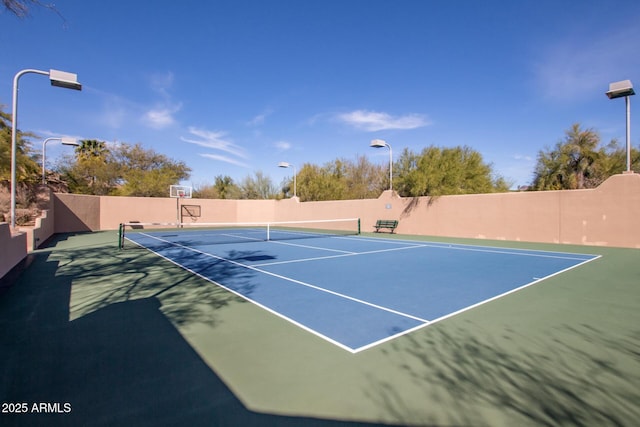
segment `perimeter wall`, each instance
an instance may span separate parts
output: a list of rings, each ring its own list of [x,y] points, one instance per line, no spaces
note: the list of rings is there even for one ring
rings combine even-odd
[[[0,278],[25,257],[27,252],[38,246],[54,233],[116,230],[121,222],[156,222],[175,223],[184,205],[199,206],[201,214],[194,222],[264,222],[338,218],[361,218],[362,231],[371,232],[377,219],[399,219],[398,234],[407,234],[519,241],[640,248],[640,174],[622,174],[613,176],[595,189],[534,192],[521,192],[437,197],[402,198],[390,191],[385,191],[376,199],[300,203],[297,199],[275,200],[234,200],[150,198],[53,194],[51,207],[31,230],[11,235],[7,223],[0,223]],[[181,220],[188,222],[192,220],[187,216]]]
[[[1,278],[23,259],[27,256],[27,233],[18,233],[12,234],[9,223],[4,222],[0,224],[0,278]],[[0,290],[2,290],[1,285]]]
[[[520,192],[437,197],[403,198],[388,190],[376,199],[300,203],[296,199],[274,200],[230,200],[196,199],[181,200],[166,198],[99,197],[64,194],[55,194],[55,232],[101,230],[115,230],[121,222],[176,222],[181,209],[178,204],[200,206],[201,216],[195,222],[251,222],[338,218],[362,218],[362,231],[372,231],[377,219],[399,219],[398,234],[408,234],[569,244],[594,245],[640,248],[640,174],[623,174],[613,176],[595,189],[533,192]],[[191,221],[186,216],[183,221]]]

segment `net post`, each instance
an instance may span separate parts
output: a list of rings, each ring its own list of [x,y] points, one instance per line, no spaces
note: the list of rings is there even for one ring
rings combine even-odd
[[[124,233],[124,224],[122,223],[119,224],[118,241],[118,248],[119,250],[123,249]]]
[[[361,233],[361,220],[359,217],[357,220],[357,235],[360,235]]]
[[[271,240],[270,237],[270,225],[272,224],[268,223],[267,224],[267,228],[266,241],[270,241]]]

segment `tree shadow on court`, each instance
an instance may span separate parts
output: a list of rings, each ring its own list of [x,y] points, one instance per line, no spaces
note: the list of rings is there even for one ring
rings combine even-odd
[[[559,325],[545,337],[531,338],[508,328],[495,338],[479,338],[462,329],[439,328],[435,325],[425,330],[403,337],[393,342],[385,352],[389,361],[423,397],[425,407],[432,406],[445,410],[435,424],[473,426],[496,424],[485,409],[498,410],[516,425],[555,426],[559,425],[628,426],[635,425],[640,416],[640,329],[617,337],[608,336],[606,332],[588,325]],[[391,383],[371,373],[368,394],[384,411],[408,422],[417,415],[403,403],[403,392]]]
[[[155,297],[161,301],[163,312],[178,326],[194,323],[203,323],[214,327],[218,321],[217,312],[230,303],[238,303],[246,300],[212,282],[222,283],[243,295],[250,296],[254,290],[256,272],[239,265],[244,261],[266,256],[258,251],[235,251],[230,253],[229,260],[238,262],[231,262],[197,253],[187,253],[181,261],[192,271],[187,271],[146,250],[119,250],[112,246],[83,247],[67,250],[57,250],[49,252],[50,259],[59,263],[56,274],[75,281],[69,305],[71,319],[75,319],[116,303],[144,298]],[[45,247],[40,253],[48,253]],[[50,243],[55,246],[57,240]]]
[[[228,388],[191,347],[161,309],[165,302],[160,300],[159,287],[165,295],[190,282],[189,278],[180,276],[180,269],[171,272],[179,277],[177,281],[164,280],[161,285],[146,283],[160,278],[152,269],[139,271],[145,264],[130,266],[137,261],[122,255],[112,256],[96,247],[89,256],[85,248],[51,253],[44,251],[32,255],[32,264],[20,274],[13,285],[0,297],[0,373],[3,379],[0,385],[0,402],[26,402],[29,414],[1,414],[1,425],[6,426],[114,426],[171,426],[175,425],[196,426],[351,426],[349,422],[258,413],[246,409]],[[135,275],[130,284],[123,277],[117,280],[116,286],[123,286],[119,292],[99,292],[94,301],[84,301],[84,315],[69,320],[69,307],[76,274],[90,287],[101,287],[99,276],[104,280],[119,269],[124,276]],[[197,293],[191,298],[206,297],[219,299],[212,304],[223,304],[229,297]],[[43,408],[52,413],[36,413]]]

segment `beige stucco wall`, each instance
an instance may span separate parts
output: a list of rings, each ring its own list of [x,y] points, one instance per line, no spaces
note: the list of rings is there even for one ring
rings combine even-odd
[[[615,246],[640,248],[640,174],[626,174],[613,176],[596,189],[579,191],[563,192],[561,199],[560,212],[560,243]]]
[[[32,251],[36,249],[50,237],[54,234],[54,216],[52,210],[43,210],[40,217],[36,218],[34,227],[19,227],[20,231],[26,234],[27,244],[27,251]]]
[[[615,175],[596,189],[561,191],[505,193],[440,197],[430,202],[429,198],[419,198],[414,200],[398,199],[399,203],[393,203],[393,199],[389,198],[393,206],[389,216],[394,219],[400,219],[399,233],[503,240],[610,246],[640,248],[640,174]]]
[[[100,196],[100,203],[99,230],[117,229],[120,223],[133,222],[176,222],[176,204],[175,199],[165,198],[131,197],[114,197]]]
[[[101,198],[97,196],[56,193],[53,198],[55,215],[54,220],[56,233],[92,231],[100,230],[100,221],[101,209],[100,204]]]
[[[20,232],[12,235],[10,225],[9,223],[3,222],[0,225],[0,279],[15,266],[27,256],[27,237],[26,233]]]
[[[416,198],[401,198],[391,191],[386,191],[377,199],[299,203],[298,199],[276,200],[222,200],[92,196],[67,194],[54,194],[52,205],[28,236],[24,233],[12,236],[6,223],[0,224],[0,276],[26,256],[27,252],[40,244],[54,233],[106,230],[116,230],[121,222],[160,222],[175,223],[180,211],[177,204],[199,205],[201,209],[201,218],[182,217],[184,222],[251,222],[338,218],[361,218],[362,231],[372,231],[376,219],[398,219],[400,223],[396,233],[454,237],[640,248],[640,174],[622,174],[613,176],[596,189],[563,191],[525,192]]]
[[[299,203],[296,199],[278,200],[227,200],[191,199],[178,201],[167,198],[96,197],[62,194],[56,195],[56,232],[68,231],[117,229],[120,222],[175,222],[177,218],[177,203],[199,205],[203,215],[194,222],[248,222],[361,217],[363,231],[372,231],[376,219],[397,219],[401,221],[396,233],[409,234],[505,240],[613,246],[640,248],[640,232],[637,225],[640,218],[640,174],[620,174],[612,177],[596,189],[584,190],[506,193],[414,198],[401,198],[391,191],[386,191],[377,199]],[[58,210],[59,206],[65,206],[63,213]]]

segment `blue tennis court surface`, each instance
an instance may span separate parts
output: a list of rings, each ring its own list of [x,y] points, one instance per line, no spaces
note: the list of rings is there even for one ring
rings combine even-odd
[[[351,352],[357,352],[504,295],[595,259],[598,255],[538,251],[351,236],[302,238],[293,240],[254,241],[247,236],[244,243],[216,243],[207,231],[192,231],[183,232],[177,231],[147,231],[127,234],[127,239],[202,277]]]

